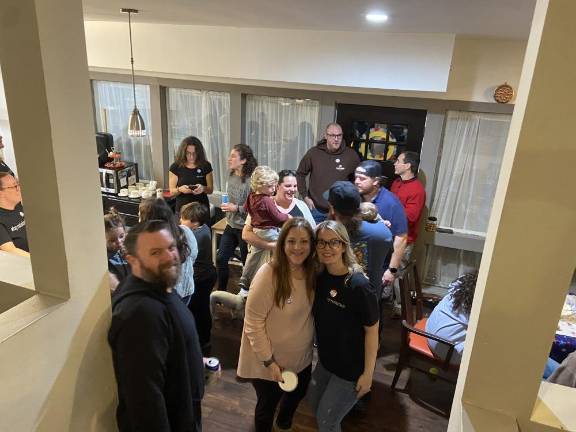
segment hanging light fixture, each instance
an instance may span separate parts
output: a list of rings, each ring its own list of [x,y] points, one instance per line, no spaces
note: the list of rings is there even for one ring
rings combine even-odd
[[[128,13],[129,30],[130,50],[131,56],[130,60],[131,64],[131,69],[134,103],[134,107],[129,119],[128,128],[128,135],[130,136],[141,137],[146,136],[146,130],[144,121],[136,105],[136,96],[135,79],[134,70],[133,47],[132,42],[131,19],[131,14],[138,14],[140,10],[128,8],[121,8],[121,13]]]

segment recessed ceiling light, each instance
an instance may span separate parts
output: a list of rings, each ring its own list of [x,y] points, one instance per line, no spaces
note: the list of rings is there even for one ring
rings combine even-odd
[[[381,13],[367,13],[365,17],[367,21],[374,23],[382,23],[387,21],[388,19],[388,15]]]

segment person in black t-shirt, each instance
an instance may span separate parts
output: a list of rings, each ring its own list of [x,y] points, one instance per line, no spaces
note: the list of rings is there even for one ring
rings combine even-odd
[[[208,194],[212,194],[213,190],[213,170],[211,164],[206,159],[204,147],[199,139],[193,136],[190,136],[183,139],[179,147],[175,157],[175,162],[169,167],[169,186],[171,194],[176,196],[176,212],[179,213],[181,207],[186,204],[192,202],[199,202],[209,208]]]
[[[209,213],[207,208],[199,203],[193,202],[182,207],[180,211],[180,224],[186,226],[191,229],[196,239],[198,247],[198,254],[193,266],[194,270],[194,282],[195,290],[192,296],[188,307],[194,316],[201,346],[204,355],[209,357],[210,351],[210,343],[212,323],[212,318],[210,310],[210,295],[213,289],[217,279],[217,274],[216,269],[213,263],[211,234],[211,230],[207,223],[209,219]]]
[[[21,202],[22,198],[18,181],[11,175],[5,172],[0,172],[0,250],[11,253],[23,256],[30,256],[29,251],[23,208]]]
[[[319,360],[313,373],[308,398],[311,407],[316,416],[320,432],[329,431],[339,431],[341,421],[363,395],[370,391],[377,355],[379,314],[375,292],[356,261],[350,245],[350,240],[345,227],[341,223],[330,220],[319,224],[317,230],[316,249],[318,260],[323,268],[317,279],[313,310],[318,348]]]

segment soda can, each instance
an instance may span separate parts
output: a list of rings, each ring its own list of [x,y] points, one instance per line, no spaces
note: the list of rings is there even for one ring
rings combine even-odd
[[[213,383],[215,379],[219,377],[221,373],[221,369],[220,362],[217,358],[213,357],[204,358],[205,370],[205,381],[206,385]]]
[[[228,204],[229,202],[229,198],[227,193],[223,193],[221,196],[221,203],[224,204]]]

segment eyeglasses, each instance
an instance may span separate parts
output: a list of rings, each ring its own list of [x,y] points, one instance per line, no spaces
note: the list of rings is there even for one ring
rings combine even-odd
[[[329,138],[342,138],[343,134],[342,133],[340,134],[327,134],[325,135]]]
[[[332,249],[337,249],[341,244],[345,243],[338,239],[332,239],[328,241],[322,240],[320,239],[316,241],[316,245],[318,249],[323,249],[327,246],[328,246]]]

